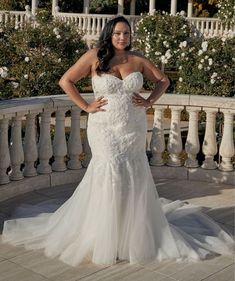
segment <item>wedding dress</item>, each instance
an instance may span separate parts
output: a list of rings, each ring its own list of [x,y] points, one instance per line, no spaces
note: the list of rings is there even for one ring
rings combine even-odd
[[[205,258],[212,254],[231,254],[231,248],[234,244],[233,239],[215,223],[212,219],[201,213],[198,207],[178,201],[171,202],[165,199],[159,199],[146,156],[146,123],[145,108],[132,105],[132,92],[139,92],[143,84],[143,75],[139,72],[133,72],[122,80],[110,74],[97,75],[92,77],[93,90],[96,97],[103,95],[109,102],[104,107],[107,111],[89,114],[87,131],[89,142],[92,152],[92,158],[83,179],[71,197],[53,213],[43,213],[35,217],[13,219],[5,222],[2,237],[3,242],[15,245],[23,245],[28,249],[44,249],[45,255],[58,258],[69,265],[75,266],[88,258],[93,262],[99,264],[114,264],[118,258],[122,260],[127,260],[131,263],[145,262],[152,260],[177,259],[197,260]]]

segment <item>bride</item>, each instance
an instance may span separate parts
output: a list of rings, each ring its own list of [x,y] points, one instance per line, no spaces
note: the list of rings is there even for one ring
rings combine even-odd
[[[77,106],[89,113],[88,126],[87,130],[89,143],[92,151],[92,158],[84,177],[72,196],[53,213],[43,213],[34,217],[13,219],[5,222],[2,237],[3,242],[15,245],[23,245],[28,249],[44,249],[45,255],[58,258],[69,265],[76,266],[86,258],[97,264],[114,264],[117,259],[124,260],[134,263],[153,260],[174,259],[194,260],[205,259],[208,255],[221,254],[231,254],[231,248],[234,244],[233,239],[214,222],[205,215],[200,212],[199,208],[179,201],[172,202],[167,200],[159,199],[151,174],[145,151],[146,135],[146,125],[145,110],[158,100],[169,85],[167,77],[152,63],[146,58],[131,51],[131,30],[128,21],[123,17],[119,16],[110,20],[106,25],[99,39],[98,48],[92,49],[83,55],[62,77],[59,84]],[[95,99],[89,105],[81,96],[75,86],[76,82],[82,78],[91,75]],[[143,77],[157,84],[149,97],[145,99],[138,93],[143,85]]]

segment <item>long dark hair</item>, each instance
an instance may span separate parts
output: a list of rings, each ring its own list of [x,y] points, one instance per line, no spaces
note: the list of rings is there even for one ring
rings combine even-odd
[[[117,16],[107,22],[100,36],[97,44],[98,50],[97,54],[98,60],[98,65],[96,69],[96,70],[98,74],[102,72],[108,72],[110,68],[109,65],[109,61],[113,58],[114,54],[114,49],[112,43],[112,36],[115,25],[119,22],[123,22],[127,24],[129,26],[130,30],[130,35],[131,33],[131,28],[130,24],[126,18],[122,16]],[[130,50],[131,48],[131,40],[130,43],[125,49],[126,50]]]

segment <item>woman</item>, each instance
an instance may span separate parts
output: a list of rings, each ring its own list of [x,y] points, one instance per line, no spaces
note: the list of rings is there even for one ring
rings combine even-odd
[[[118,258],[122,260],[128,260],[132,263],[142,262],[157,259],[192,259],[197,260],[216,253],[223,254],[229,254],[233,239],[211,220],[204,215],[194,206],[186,205],[179,201],[172,202],[165,200],[160,201],[152,178],[145,151],[146,135],[146,127],[145,110],[161,96],[169,84],[167,77],[147,59],[131,51],[131,30],[128,21],[123,17],[116,17],[108,22],[103,31],[99,40],[98,48],[90,50],[79,59],[63,76],[60,81],[60,86],[80,108],[89,113],[88,126],[88,137],[92,152],[92,158],[84,178],[69,200],[64,203],[54,214],[42,214],[38,217],[7,221],[4,226],[3,241],[17,245],[22,244],[31,249],[44,248],[47,256],[56,257],[73,266],[79,265],[85,257],[98,264],[114,264]],[[95,97],[94,101],[89,104],[82,98],[75,86],[78,80],[88,75],[92,75],[92,83]],[[156,87],[146,100],[138,94],[143,84],[143,76],[156,83]]]

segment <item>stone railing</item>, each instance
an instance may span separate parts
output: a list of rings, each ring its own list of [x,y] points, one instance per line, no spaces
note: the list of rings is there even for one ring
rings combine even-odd
[[[67,96],[50,96],[4,101],[0,102],[0,201],[30,190],[80,181],[85,170],[84,168],[88,165],[91,155],[87,140],[84,133],[81,141],[80,128],[86,129],[86,115],[81,114],[81,110],[70,101]],[[150,139],[149,143],[150,151],[150,164],[154,177],[176,178],[194,180],[202,180],[229,183],[234,183],[234,134],[233,130],[235,110],[235,98],[226,98],[164,94],[154,107],[155,112],[150,119]],[[186,124],[186,139],[184,147],[181,134],[182,130],[181,113],[185,109],[189,113],[189,120]],[[203,112],[206,118],[203,134],[203,141],[200,145],[199,136],[199,112]],[[218,129],[216,125],[216,114],[223,114],[224,118],[222,129],[219,135],[221,139],[218,146]],[[167,108],[171,110],[171,119],[168,119],[170,129],[166,130],[164,112]],[[83,94],[84,98],[89,102],[93,98],[93,94]],[[199,163],[197,157],[200,150],[205,159]],[[166,133],[168,137],[167,145],[165,145]],[[218,161],[214,161],[216,153]],[[186,157],[181,157],[183,152]],[[70,114],[66,114],[69,110]]]
[[[109,19],[115,15],[95,14],[73,13],[64,13],[60,12],[57,6],[53,17],[67,23],[74,24],[84,34],[85,38],[90,44],[98,38],[104,26]],[[186,19],[194,26],[195,30],[198,33],[206,37],[221,36],[227,37],[228,36],[235,32],[235,26],[229,26],[224,24],[217,18],[209,18],[187,17]],[[26,11],[0,11],[0,23],[5,24],[9,22],[15,23],[16,27],[23,27],[29,19],[34,20],[34,15],[33,17],[29,6],[26,6]],[[137,21],[140,19],[140,16],[130,15],[124,15],[129,21],[131,25],[133,31],[133,35],[135,34]]]
[[[192,18],[187,18],[187,19],[190,23],[196,29],[194,30],[198,32],[206,38],[214,37],[216,36],[220,36],[224,37],[231,36],[235,33],[235,26],[231,26],[224,24],[217,18],[204,18],[190,17]]]
[[[30,6],[27,5],[25,8],[25,11],[8,11],[0,10],[0,24],[1,24],[5,25],[9,23],[13,24],[16,28],[23,28],[28,21],[33,19],[30,9]]]

